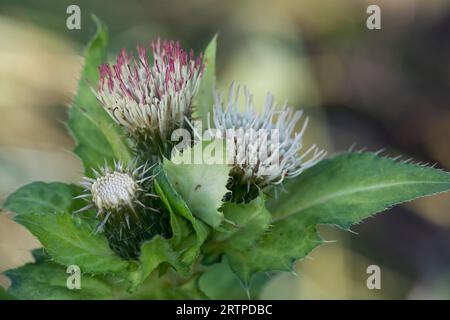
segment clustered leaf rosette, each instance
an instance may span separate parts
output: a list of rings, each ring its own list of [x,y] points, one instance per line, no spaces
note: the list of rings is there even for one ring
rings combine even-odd
[[[179,42],[167,40],[161,42],[159,39],[151,44],[151,51],[153,55],[153,62],[149,59],[147,49],[141,45],[137,47],[138,58],[136,59],[124,49],[120,52],[115,65],[103,64],[100,68],[100,79],[96,95],[101,104],[116,123],[124,127],[138,143],[138,148],[148,149],[152,152],[167,155],[170,151],[170,137],[174,129],[186,127],[186,120],[191,119],[193,111],[193,99],[198,91],[203,74],[204,66],[201,53],[196,57],[193,50],[188,53],[182,49]]]
[[[262,189],[268,186],[281,184],[285,178],[295,178],[305,170],[313,166],[326,156],[326,151],[320,149],[314,144],[305,150],[303,140],[304,135],[308,122],[308,117],[301,123],[303,110],[295,110],[285,102],[281,109],[277,108],[272,95],[267,92],[262,113],[258,115],[253,102],[253,96],[248,88],[244,86],[244,104],[242,108],[239,104],[240,87],[233,84],[230,88],[226,105],[217,91],[215,95],[215,102],[213,110],[213,117],[214,125],[220,136],[225,137],[227,144],[229,160],[233,167],[230,173],[231,177],[229,188],[239,197],[242,192],[242,185],[249,192],[253,189]]]

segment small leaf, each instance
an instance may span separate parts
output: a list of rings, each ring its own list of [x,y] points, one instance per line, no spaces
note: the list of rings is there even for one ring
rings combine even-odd
[[[163,170],[161,170],[154,181],[155,189],[157,193],[169,211],[172,230],[172,239],[167,239],[157,236],[146,242],[141,246],[140,264],[137,270],[131,273],[128,277],[132,284],[128,291],[134,292],[147,278],[153,271],[163,263],[167,263],[181,274],[186,275],[189,271],[191,265],[200,253],[200,248],[206,239],[208,234],[208,229],[206,225],[194,218],[188,207],[185,203],[172,187]]]
[[[165,275],[161,276],[154,272],[147,279],[137,291],[132,294],[124,295],[123,299],[137,299],[146,300],[150,299],[167,300],[171,299],[176,300],[183,300],[204,299],[208,298],[204,294],[198,287],[198,275],[187,279],[181,277],[170,270]]]
[[[8,294],[4,288],[0,286],[0,301],[3,300],[14,300],[14,297],[12,295]]]
[[[211,246],[216,249],[220,248],[226,252],[230,250],[242,250],[250,248],[263,234],[268,229],[271,217],[269,211],[265,208],[264,201],[264,196],[260,196],[247,204],[243,203],[227,203],[223,206],[222,210],[226,219],[228,220],[228,224],[224,224],[223,228],[214,232],[212,239],[210,242]]]
[[[224,164],[216,164],[209,158],[211,155],[203,154],[203,147],[202,143],[197,143],[193,148],[189,148],[183,151],[183,153],[172,156],[172,161],[165,159],[163,164],[163,168],[175,190],[183,199],[193,214],[204,222],[213,227],[217,227],[223,222],[223,213],[218,210],[222,204],[222,200],[227,191],[226,186],[230,169],[228,165]],[[191,164],[185,161],[190,155],[195,155],[198,154],[202,155],[201,164]],[[221,140],[216,139],[213,143],[223,148]]]
[[[286,184],[287,194],[281,194],[278,199],[270,202],[269,209],[273,211],[272,227],[269,233],[265,234],[252,250],[242,251],[228,255],[231,267],[246,284],[255,272],[274,270],[291,270],[294,261],[304,257],[312,250],[323,242],[316,230],[317,224],[330,224],[346,229],[368,217],[392,206],[418,197],[430,195],[450,190],[450,175],[446,172],[418,165],[401,163],[387,158],[381,158],[371,153],[347,153],[323,161],[303,173],[297,178]]]
[[[249,298],[254,299],[258,299],[264,286],[270,279],[268,275],[263,273],[259,274],[253,279],[251,288],[244,288],[238,277],[233,272],[230,268],[225,258],[221,262],[207,267],[205,271],[201,276],[199,282],[199,287],[210,299],[227,300],[248,300]]]
[[[57,262],[67,265],[75,264],[81,267],[83,272],[116,272],[126,267],[127,263],[115,255],[109,247],[106,238],[99,234],[93,234],[91,226],[84,221],[70,214],[86,204],[81,200],[73,200],[73,198],[81,193],[81,187],[60,183],[54,183],[34,182],[19,189],[8,197],[4,204],[4,208],[16,213],[14,220],[23,225],[36,236]]]
[[[179,253],[175,252],[172,247],[169,240],[160,236],[156,236],[142,244],[140,256],[140,265],[136,272],[131,275],[132,287],[128,290],[133,291],[159,266],[164,263],[170,264],[175,270],[181,274],[186,274],[190,268],[180,261]]]
[[[16,269],[6,271],[5,275],[10,278],[12,283],[6,293],[6,298],[12,298],[28,300],[65,300],[132,299],[204,299],[205,295],[198,289],[196,276],[190,279],[181,278],[176,274],[168,272],[166,275],[161,276],[153,272],[136,292],[130,293],[126,291],[128,284],[120,278],[98,275],[94,276],[81,273],[80,282],[80,289],[73,289],[71,290],[67,288],[67,281],[70,274],[66,273],[66,268],[53,262],[47,261],[33,264],[30,263]],[[176,280],[177,285],[173,286]]]
[[[121,259],[110,249],[106,239],[102,234],[94,234],[90,226],[85,222],[80,219],[75,219],[70,213],[51,213],[43,214],[25,213],[14,217],[14,220],[27,228],[32,234],[36,236],[55,261],[65,265],[78,265],[83,272],[92,273],[118,272],[122,271],[128,266],[127,262]]]
[[[81,286],[80,290],[75,289],[71,290],[67,288],[67,280],[70,274],[66,273],[66,268],[53,262],[44,262],[36,264],[30,263],[16,269],[6,271],[5,275],[9,277],[12,283],[6,293],[18,299],[31,300],[68,300],[91,299],[109,299],[113,298],[113,292],[110,284],[98,278],[81,274],[80,282]]]
[[[194,113],[194,117],[202,121],[204,127],[207,125],[208,113],[212,111],[214,101],[213,94],[213,90],[215,89],[216,81],[216,59],[217,37],[217,33],[210,42],[207,47],[205,51],[203,61],[205,64],[205,68],[202,81],[198,92],[195,98],[194,103],[195,109]]]
[[[79,83],[77,94],[69,114],[69,127],[71,132],[77,143],[75,153],[81,158],[87,175],[91,175],[90,168],[97,168],[105,162],[105,160],[111,163],[113,159],[125,161],[129,161],[131,157],[130,149],[121,129],[114,122],[107,113],[100,105],[91,89],[97,85],[99,78],[98,67],[105,61],[108,38],[106,27],[96,17],[97,33],[86,48],[84,65]]]
[[[190,235],[191,231],[189,227],[189,218],[192,214],[187,206],[170,184],[164,172],[162,170],[154,181],[155,189],[168,210],[170,214],[170,220],[172,231],[172,242],[175,248],[182,245],[186,238]]]
[[[155,180],[155,187],[158,194],[170,212],[171,216],[171,223],[173,235],[171,241],[173,246],[178,252],[182,252],[181,260],[189,266],[199,255],[201,245],[204,243],[208,235],[208,227],[199,220],[195,219],[188,207],[175,190],[167,178],[164,171],[161,171]],[[192,231],[188,224],[189,222],[194,232],[194,234]]]

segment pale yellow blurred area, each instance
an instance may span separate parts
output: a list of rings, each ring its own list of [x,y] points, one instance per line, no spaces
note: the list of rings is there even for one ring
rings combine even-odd
[[[9,18],[5,16],[0,16],[0,77],[0,117],[2,124],[0,128],[0,197],[2,202],[6,195],[12,192],[21,185],[37,180],[46,181],[77,181],[81,175],[82,169],[78,159],[67,150],[72,149],[73,142],[60,123],[63,119],[55,119],[52,108],[59,108],[63,110],[62,115],[66,113],[65,107],[71,100],[77,85],[77,78],[82,60],[77,54],[75,48],[65,40],[53,33],[30,24]],[[0,272],[19,266],[31,260],[30,250],[39,246],[38,241],[24,228],[11,220],[9,214],[1,214],[0,219]],[[7,286],[7,279],[2,275],[0,279],[0,285]]]
[[[6,270],[14,268],[22,265],[33,260],[31,254],[30,250],[40,247],[40,243],[23,227],[11,220],[11,215],[1,214],[0,219],[0,273]],[[0,286],[7,287],[9,284],[9,279],[3,275],[0,275]]]
[[[2,145],[7,144],[17,146],[49,147],[71,143],[67,135],[62,135],[55,131],[56,127],[48,125],[56,119],[45,119],[40,113],[42,108],[69,103],[76,89],[78,71],[81,66],[81,59],[66,41],[46,30],[41,29],[28,23],[20,22],[4,16],[0,16],[0,36],[2,40],[0,44],[0,109],[2,122],[8,124],[0,126],[0,141]]]

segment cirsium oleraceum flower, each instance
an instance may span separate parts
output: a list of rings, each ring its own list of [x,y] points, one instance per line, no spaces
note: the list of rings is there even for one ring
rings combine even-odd
[[[157,40],[150,45],[153,56],[153,61],[149,60],[146,47],[137,46],[138,59],[124,50],[120,51],[115,65],[103,64],[100,68],[100,80],[96,95],[101,104],[115,122],[126,128],[129,133],[140,142],[151,144],[153,148],[164,150],[164,143],[170,140],[170,136],[174,129],[185,127],[185,120],[192,118],[193,108],[193,99],[198,91],[202,76],[204,67],[201,53],[197,58],[192,50],[188,53],[182,49],[179,42]]]
[[[85,198],[91,203],[78,211],[83,211],[95,207],[97,211],[96,217],[101,221],[96,228],[99,230],[110,220],[114,220],[121,227],[130,228],[130,221],[133,219],[138,220],[141,218],[138,213],[138,209],[147,209],[151,211],[157,211],[157,210],[147,206],[141,201],[145,197],[156,197],[153,194],[146,192],[146,185],[154,177],[148,173],[151,168],[144,165],[135,168],[131,165],[125,166],[120,162],[116,162],[112,170],[107,164],[98,171],[93,169],[95,178],[84,177],[82,184],[85,193],[75,198]]]
[[[78,197],[86,200],[90,203],[79,211],[83,211],[94,207],[97,211],[96,216],[97,222],[96,232],[103,232],[106,236],[110,246],[117,254],[126,259],[135,259],[139,254],[141,244],[155,235],[170,236],[170,229],[167,215],[161,211],[157,196],[151,192],[152,188],[152,167],[144,165],[137,167],[132,164],[126,166],[117,161],[112,169],[107,164],[98,171],[94,169],[94,178],[85,177],[82,183],[86,191]]]
[[[296,177],[306,169],[314,165],[325,156],[326,152],[313,145],[304,150],[303,138],[308,122],[308,117],[301,123],[301,119],[303,115],[303,110],[296,110],[290,107],[285,103],[281,109],[277,109],[272,95],[267,93],[262,114],[257,114],[253,102],[253,97],[248,88],[244,88],[244,105],[241,113],[238,100],[240,88],[233,85],[230,88],[227,105],[216,91],[213,117],[215,128],[226,138],[233,167],[231,171],[232,184],[243,185],[249,189],[253,186],[260,188],[275,184],[280,184],[286,178]]]

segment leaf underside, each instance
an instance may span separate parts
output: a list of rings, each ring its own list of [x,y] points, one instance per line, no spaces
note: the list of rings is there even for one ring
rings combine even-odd
[[[172,161],[165,159],[163,164],[163,168],[174,189],[182,197],[194,216],[195,216],[214,228],[218,227],[223,222],[223,214],[219,209],[222,205],[222,200],[227,191],[226,185],[230,168],[227,164],[215,164],[209,161],[210,155],[204,153],[204,147],[203,143],[197,143],[194,147],[186,149],[182,154],[173,156]],[[202,163],[198,164],[183,163],[181,159],[188,160],[185,155],[202,154]],[[208,147],[213,146],[222,149],[224,148],[222,141],[216,139],[206,146]]]

